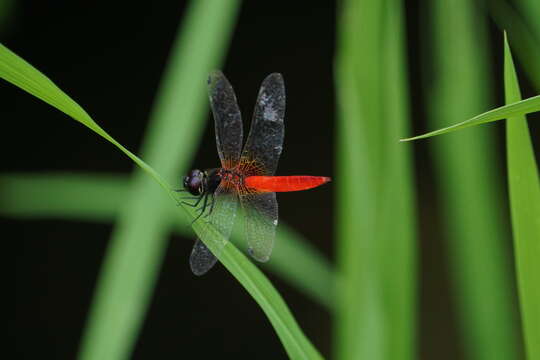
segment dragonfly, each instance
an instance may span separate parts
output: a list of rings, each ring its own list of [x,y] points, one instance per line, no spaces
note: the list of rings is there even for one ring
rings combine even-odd
[[[239,204],[243,209],[248,252],[256,261],[265,262],[269,260],[274,244],[276,229],[278,222],[278,205],[275,192],[284,192],[299,191],[314,188],[330,181],[330,177],[318,176],[274,176],[283,147],[285,106],[285,87],[283,77],[278,73],[273,73],[266,77],[260,87],[247,140],[243,147],[243,125],[241,115],[233,88],[222,72],[214,71],[208,76],[208,90],[210,103],[214,119],[217,150],[222,167],[205,170],[193,169],[183,179],[183,191],[192,195],[187,199],[195,202],[181,201],[186,205],[197,208],[198,214],[194,221],[204,221],[218,231],[226,241],[230,238]],[[204,227],[193,247],[190,257],[191,270],[196,275],[203,275],[214,266],[221,251],[226,242],[219,242],[214,249],[215,254],[211,252],[201,239],[208,237],[208,241],[213,241]]]

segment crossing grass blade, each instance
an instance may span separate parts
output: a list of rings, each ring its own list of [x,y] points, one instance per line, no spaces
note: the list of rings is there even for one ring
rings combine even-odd
[[[124,175],[53,173],[26,173],[22,174],[0,174],[0,215],[16,218],[31,219],[60,219],[109,223],[114,222],[127,198],[129,190],[129,181]],[[291,228],[281,221],[276,236],[276,244],[271,260],[262,266],[276,274],[303,293],[329,310],[333,312],[334,294],[337,280],[333,270],[327,259]],[[194,233],[189,227],[189,222],[182,216],[179,220],[177,210],[169,205],[167,215],[171,227],[179,234],[186,237],[193,237]],[[243,234],[233,233],[232,242],[243,247]]]
[[[474,126],[486,123],[504,119],[518,117],[523,115],[540,111],[540,95],[538,95],[527,99],[514,102],[491,110],[459,123],[420,135],[414,137],[401,139],[400,141],[412,141],[444,134]]]
[[[341,2],[338,20],[338,43],[335,64],[338,121],[337,130],[337,239],[338,269],[341,282],[336,299],[335,343],[335,359],[415,359],[415,276],[414,215],[410,168],[409,149],[394,141],[407,132],[408,115],[402,10],[400,1],[349,1]]]
[[[523,115],[510,118],[506,121],[506,127],[508,174],[508,179],[516,269],[523,330],[527,359],[534,360],[540,359],[540,288],[538,284],[538,277],[540,273],[540,263],[538,259],[540,252],[540,184],[537,165],[526,119]],[[506,102],[511,103],[522,99],[509,45],[505,35],[504,50],[504,77]]]
[[[496,139],[493,127],[477,126],[432,140],[435,172],[442,214],[440,236],[431,240],[444,242],[448,261],[451,284],[451,301],[456,310],[457,324],[464,358],[477,360],[514,359],[519,358],[519,345],[515,299],[509,256],[504,243],[509,239],[509,224],[505,222],[502,175],[494,148]],[[438,0],[433,2],[431,17],[432,30],[424,32],[430,35],[433,72],[424,77],[431,80],[426,86],[428,125],[434,128],[444,128],[458,119],[466,119],[489,108],[491,93],[490,50],[488,45],[485,15],[475,3],[465,0],[452,1]],[[538,102],[534,99],[528,102],[514,105],[483,114],[464,124],[437,132],[443,133],[506,116]]]
[[[141,324],[161,260],[167,228],[165,219],[166,197],[174,199],[170,184],[164,179],[173,177],[189,156],[190,146],[189,137],[197,134],[187,134],[188,124],[200,129],[205,95],[204,87],[206,75],[211,67],[215,67],[224,51],[232,26],[238,3],[234,1],[195,1],[184,24],[184,31],[174,49],[169,68],[165,73],[166,82],[162,86],[153,118],[158,125],[152,124],[143,151],[160,172],[159,173],[121,145],[96,124],[84,110],[49,79],[4,46],[0,46],[0,77],[18,86],[69,115],[112,143],[134,161],[143,171],[134,176],[130,194],[119,218],[119,222],[107,253],[86,332],[83,338],[80,359],[119,359],[129,357]],[[316,359],[321,357],[302,332],[279,294],[262,273],[240,252],[232,244],[228,244],[219,259],[253,297],[267,315],[290,357],[295,358]],[[212,236],[207,244],[210,248],[224,240],[216,230],[196,221],[193,229],[198,233],[204,230]],[[159,159],[179,159],[179,164],[161,163]],[[149,181],[146,175],[150,175],[165,192],[160,192],[156,186]],[[160,156],[165,148],[175,150],[167,156]],[[192,218],[191,210],[180,207]]]
[[[166,248],[169,231],[166,215],[168,205],[167,198],[143,171],[135,169],[129,185],[129,193],[117,219],[102,266],[79,351],[79,357],[84,360],[129,357],[144,319]],[[234,25],[239,1],[220,2],[215,0],[190,2],[170,53],[154,103],[140,151],[143,157],[147,160],[163,179],[177,179],[180,172],[185,172],[194,152],[203,129],[207,112],[206,87],[206,75],[222,62]],[[173,186],[167,183],[164,188],[170,197]]]

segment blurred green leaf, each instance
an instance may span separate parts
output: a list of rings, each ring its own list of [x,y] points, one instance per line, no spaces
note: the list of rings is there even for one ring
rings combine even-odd
[[[0,174],[0,215],[14,218],[27,219],[59,219],[113,223],[126,200],[129,189],[129,182],[125,175],[101,174],[47,173],[11,173],[9,174]],[[170,213],[175,222],[179,222],[177,210],[171,207]],[[182,227],[185,233],[192,231],[186,225],[186,221],[182,221]]]
[[[536,38],[529,27],[515,9],[505,0],[492,0],[488,2],[491,15],[501,31],[506,30],[515,50],[519,60],[528,76],[528,78],[533,84],[537,91],[540,91],[540,32]],[[540,4],[539,0],[522,0],[518,2],[525,7],[529,4],[532,10],[532,3]],[[526,13],[536,19],[531,25],[539,24],[540,13],[528,12]]]
[[[540,264],[538,260],[540,255],[540,184],[537,166],[525,116],[509,117],[506,123],[508,175],[510,203],[519,293],[521,308],[521,315],[526,346],[527,358],[531,360],[540,359],[540,289],[538,276],[540,275]],[[506,102],[511,103],[521,100],[521,94],[508,42],[505,36],[504,51],[504,75]]]
[[[538,21],[540,17],[540,3],[536,0],[521,0],[514,2],[521,11],[520,12],[525,19],[527,24],[536,38],[536,40],[540,42],[540,22]]]
[[[119,214],[103,263],[80,350],[81,359],[128,358],[135,343],[149,303],[166,248],[169,233],[168,208],[170,204],[160,190],[143,171],[135,169],[128,187],[128,194]],[[140,151],[142,155],[164,179],[178,179],[181,172],[185,173],[196,149],[205,124],[208,111],[206,84],[208,73],[222,62],[233,30],[240,1],[203,0],[190,2],[175,39],[158,89]],[[166,185],[170,196],[172,186]],[[192,215],[192,209],[182,208]],[[223,241],[217,236],[214,241]]]
[[[415,359],[415,293],[416,289],[414,215],[409,149],[405,148],[393,139],[407,133],[408,123],[407,86],[402,6],[399,1],[360,1],[350,0],[341,3],[338,21],[338,43],[335,64],[338,122],[337,131],[337,211],[338,265],[342,282],[336,300],[335,358],[340,359]]]
[[[506,220],[502,171],[494,149],[496,140],[495,127],[477,126],[464,131],[456,132],[431,141],[437,190],[437,200],[428,199],[430,206],[441,206],[440,228],[434,231],[432,240],[440,246],[444,243],[452,288],[449,301],[454,306],[461,352],[464,359],[485,360],[503,359],[508,360],[520,358],[519,335],[511,261],[506,245],[510,234],[509,224]],[[425,84],[428,125],[433,128],[446,128],[438,133],[446,132],[505,117],[509,113],[522,111],[537,100],[513,105],[490,111],[449,129],[445,127],[458,119],[467,119],[490,108],[493,84],[486,13],[478,3],[465,0],[446,1],[438,0],[432,3],[430,17],[431,29],[425,29],[423,33],[430,42],[426,47],[429,51],[431,72],[423,76],[430,82]],[[438,220],[431,215],[428,221]]]
[[[401,0],[387,0],[384,15],[384,25],[382,42],[383,48],[382,61],[383,99],[382,103],[384,132],[382,141],[383,149],[381,184],[380,224],[378,230],[380,234],[379,247],[379,259],[382,276],[388,336],[385,342],[385,359],[417,359],[417,331],[418,286],[417,281],[417,245],[415,197],[412,158],[412,147],[399,143],[394,140],[410,132],[409,101],[411,95],[408,88],[406,38],[404,11],[403,7],[405,2]]]
[[[93,308],[90,315],[88,329],[84,336],[80,357],[86,359],[118,359],[128,357],[139,330],[157,273],[164,247],[165,220],[160,217],[165,210],[163,193],[148,185],[147,179],[139,172],[134,179],[130,196],[120,216],[119,222],[105,260]],[[165,176],[173,176],[178,166],[159,161],[159,157],[166,158],[161,150],[170,146],[172,140],[178,141],[178,134],[171,134],[167,125],[174,121],[181,122],[174,129],[185,129],[186,122],[197,123],[202,117],[203,92],[205,75],[218,61],[227,42],[238,2],[198,1],[193,3],[184,26],[184,31],[173,51],[171,65],[167,71],[154,116],[157,120],[145,144],[147,156]],[[312,359],[321,357],[303,334],[281,297],[264,276],[245,256],[229,243],[220,255],[220,260],[255,299],[269,318],[290,357]],[[2,45],[0,49],[0,76],[57,108],[85,125],[111,142],[127,155],[158,182],[169,197],[174,198],[170,185],[152,168],[122,146],[95,123],[80,106],[37,70]],[[211,240],[205,243],[211,249],[224,240],[217,230],[201,222],[197,222],[192,226],[198,235],[204,230]],[[189,155],[189,148],[182,144],[179,148],[185,160]],[[176,118],[179,113],[173,107],[180,107],[183,116]],[[181,207],[192,217],[192,210]],[[161,147],[156,143],[158,139],[165,142]],[[144,227],[134,221],[141,218]],[[182,97],[185,93],[194,95]]]
[[[376,161],[379,157],[378,147],[380,136],[378,124],[372,119],[381,119],[380,108],[380,48],[377,37],[381,32],[381,6],[375,1],[361,2],[351,0],[342,2],[339,10],[335,70],[338,121],[337,126],[337,173],[335,179],[337,195],[336,222],[337,264],[343,283],[336,298],[337,303],[334,336],[334,359],[380,359],[385,337],[385,321],[380,289],[381,280],[377,260],[376,242],[370,234],[376,234],[376,209],[378,189],[377,182],[380,172]]]
[[[25,173],[21,174],[0,174],[0,215],[26,219],[58,219],[110,223],[114,222],[127,198],[129,190],[128,180],[125,176],[108,174],[34,173]],[[271,260],[261,266],[275,273],[290,284],[333,312],[334,295],[337,279],[328,260],[295,231],[281,221],[276,236],[277,245],[274,249]],[[167,216],[176,233],[186,237],[193,237],[195,233],[190,229],[188,219],[183,217],[179,219],[177,210],[171,206],[167,206]],[[238,246],[243,247],[243,234],[233,232],[231,239]]]
[[[483,113],[465,121],[427,133],[414,137],[402,139],[399,141],[409,141],[421,139],[443,134],[489,122],[505,119],[509,117],[515,117],[540,111],[540,95],[538,95],[533,97],[502,106]]]

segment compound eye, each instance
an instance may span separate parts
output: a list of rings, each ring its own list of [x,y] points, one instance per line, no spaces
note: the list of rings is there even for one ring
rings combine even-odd
[[[185,189],[191,194],[197,196],[202,194],[202,188],[203,190],[202,183],[202,175],[201,171],[196,169],[189,172],[187,176],[184,177],[184,179],[183,184]]]

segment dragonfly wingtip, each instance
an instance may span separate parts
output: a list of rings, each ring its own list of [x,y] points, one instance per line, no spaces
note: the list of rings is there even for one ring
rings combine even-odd
[[[250,255],[252,257],[258,261],[261,262],[266,262],[268,261],[270,257],[269,255],[265,255],[257,254],[253,248],[252,247],[248,247],[248,252]]]

